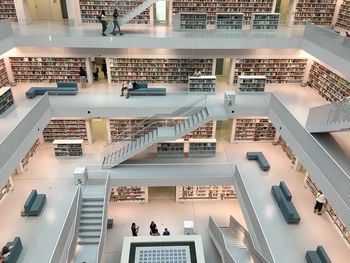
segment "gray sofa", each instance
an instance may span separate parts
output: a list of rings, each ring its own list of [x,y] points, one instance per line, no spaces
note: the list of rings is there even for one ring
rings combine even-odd
[[[270,168],[270,166],[263,153],[261,152],[247,152],[246,154],[246,158],[249,160],[256,160],[258,163],[260,167],[263,171],[268,171]]]
[[[300,217],[297,211],[292,202],[292,196],[288,188],[285,183],[282,180],[278,186],[272,186],[271,191],[283,215],[287,223],[294,223],[298,224],[300,221]]]
[[[307,251],[305,257],[308,263],[330,263],[332,262],[328,256],[323,246],[317,246],[317,247],[316,251]]]
[[[152,95],[150,96],[159,95],[157,96],[166,95],[166,88],[148,88],[148,84],[143,82],[141,83],[136,83],[136,86],[135,84],[134,89],[128,91],[128,95],[131,96],[147,96]]]
[[[78,84],[75,82],[57,82],[57,87],[32,87],[25,93],[27,98],[33,98],[38,95],[44,95],[47,91],[48,95],[76,95],[78,92]]]
[[[10,242],[9,241],[6,245],[7,247],[11,247],[9,255],[4,258],[4,263],[15,263],[17,260],[23,248],[20,237],[15,237],[14,241]]]
[[[42,209],[46,201],[46,195],[44,194],[37,194],[37,192],[34,188],[34,190],[32,190],[24,205],[24,209],[27,216],[36,216],[40,215]]]

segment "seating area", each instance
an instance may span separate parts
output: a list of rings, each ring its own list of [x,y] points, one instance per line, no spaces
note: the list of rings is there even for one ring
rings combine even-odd
[[[37,192],[34,188],[31,192],[24,205],[25,214],[28,216],[36,216],[40,215],[46,201],[46,195],[44,194],[37,194]]]
[[[22,243],[20,237],[15,237],[15,238],[12,242],[8,242],[6,245],[10,250],[10,252],[4,256],[4,263],[13,263],[17,262],[17,260],[23,248]]]
[[[263,171],[268,171],[270,168],[270,166],[263,153],[261,152],[247,152],[246,154],[246,158],[249,160],[256,160],[258,163],[260,167]]]
[[[281,181],[279,185],[277,186],[272,186],[271,191],[283,215],[287,223],[294,223],[298,224],[300,221],[300,217],[297,211],[292,202],[292,195],[284,181]]]
[[[57,87],[31,87],[26,93],[26,97],[29,98],[33,98],[37,96],[38,95],[44,95],[47,91],[48,95],[76,95],[78,92],[78,84],[75,82],[57,82]]]
[[[139,82],[141,83],[136,83],[133,90],[129,90],[128,92],[129,96],[159,96],[166,95],[166,88],[148,88],[148,84],[143,82]]]
[[[305,257],[306,261],[309,263],[330,263],[332,262],[328,256],[323,246],[317,246],[317,247],[316,251],[307,251]]]

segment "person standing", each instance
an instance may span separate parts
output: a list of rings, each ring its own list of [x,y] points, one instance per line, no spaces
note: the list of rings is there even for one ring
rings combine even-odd
[[[163,234],[163,236],[169,236],[170,234],[170,233],[167,228],[165,228]]]
[[[92,64],[92,69],[93,73],[94,81],[98,81],[99,69],[97,65],[96,66],[96,62],[93,61]]]
[[[136,224],[137,223],[132,223],[131,229],[132,235],[133,236],[137,236],[139,229],[138,225],[137,227]]]
[[[104,75],[104,78],[107,79],[107,67],[106,62],[104,59],[101,66],[101,69]]]
[[[120,29],[119,22],[118,23],[119,14],[117,9],[114,9],[113,16],[113,22],[114,26],[112,31],[111,34],[116,35],[116,34],[115,30],[117,26],[119,34],[119,35],[123,35],[123,34]]]
[[[107,30],[107,26],[108,24],[106,18],[105,12],[103,9],[98,17],[100,24],[101,22],[102,28],[102,35],[105,36],[106,36],[105,31]]]
[[[315,214],[317,210],[318,211],[318,215],[321,215],[322,213],[322,208],[324,204],[326,201],[325,195],[321,192],[323,191],[318,191],[317,195],[316,196],[316,202],[314,208],[314,212]]]
[[[155,223],[153,222],[155,221],[151,221],[150,228],[150,235],[154,235],[156,232],[157,227]]]
[[[86,88],[86,82],[87,74],[86,70],[82,67],[80,67],[79,75],[81,80],[81,84],[82,88]]]
[[[125,80],[122,84],[121,95],[119,96],[124,96],[124,92],[126,91],[127,93],[128,89],[128,82],[126,81]]]

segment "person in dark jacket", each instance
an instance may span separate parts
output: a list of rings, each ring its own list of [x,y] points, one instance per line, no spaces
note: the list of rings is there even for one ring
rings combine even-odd
[[[98,17],[99,20],[102,26],[102,35],[105,36],[106,36],[105,31],[107,30],[107,26],[108,24],[106,18],[105,12],[103,9]]]
[[[101,69],[104,75],[104,78],[107,79],[107,67],[106,62],[104,59],[103,62],[101,66]]]
[[[131,230],[133,236],[137,236],[139,229],[138,225],[137,227],[136,224],[137,223],[132,223]]]
[[[163,236],[169,236],[170,234],[170,233],[166,227],[163,233]]]
[[[150,228],[150,235],[154,235],[156,232],[157,227],[155,223],[153,222],[155,221],[151,221]]]

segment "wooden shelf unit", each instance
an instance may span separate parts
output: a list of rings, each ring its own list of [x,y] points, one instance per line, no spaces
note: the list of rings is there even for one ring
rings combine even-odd
[[[195,70],[201,71],[203,75],[211,75],[213,68],[213,59],[174,59],[160,58],[156,59],[136,58],[111,58],[109,62],[111,71],[111,83],[120,83],[126,81],[131,81],[155,83],[183,84],[188,82],[188,76],[192,75]]]
[[[184,151],[184,145],[185,141],[182,139],[177,139],[179,140],[172,141],[168,141],[157,143],[157,157],[184,157],[185,152]]]
[[[119,202],[136,202],[147,203],[148,201],[148,187],[140,186],[130,186],[126,187],[112,187],[110,198],[110,201]]]
[[[216,149],[217,143],[215,138],[210,138],[212,139],[189,139],[189,157],[214,157],[216,153]]]
[[[323,205],[331,218],[342,234],[345,240],[350,244],[350,229],[348,229],[346,225],[343,223],[341,218],[339,217],[338,216],[335,210],[328,201]],[[319,190],[318,186],[314,183],[310,177],[311,176],[308,176],[306,182],[306,183],[311,191],[311,192],[316,198],[317,193]]]
[[[244,19],[244,14],[242,13],[217,13],[216,16],[216,29],[219,30],[242,30]]]
[[[237,90],[243,92],[264,92],[267,81],[267,80],[266,76],[248,76],[240,75],[242,76],[238,76],[237,86]]]
[[[350,0],[343,0],[343,2],[341,5],[339,13],[337,18],[336,27],[342,28],[346,30],[350,30]]]
[[[10,21],[17,21],[17,16],[15,7],[14,0],[2,0],[0,3],[0,21],[10,19]]]
[[[54,148],[55,156],[60,157],[76,157],[83,156],[83,140],[79,139],[80,140],[55,140],[51,143],[56,146]]]
[[[39,139],[37,139],[26,154],[19,164],[16,169],[17,174],[23,174],[24,170],[28,165],[30,161],[35,153],[40,144],[40,143]]]
[[[279,26],[280,13],[253,13],[252,16],[251,29],[254,30],[262,30],[266,31],[266,30],[270,31],[271,30],[277,30]]]
[[[7,73],[5,64],[4,59],[1,58],[0,61],[0,88],[6,86],[10,85],[9,84],[9,81]]]
[[[296,160],[296,156],[295,155],[291,149],[287,144],[285,140],[281,137],[283,136],[279,136],[279,138],[277,142],[281,147],[284,152],[285,152],[287,156],[292,162],[292,164],[295,164]]]
[[[236,118],[234,124],[234,128],[233,140],[240,141],[274,141],[276,134],[276,130],[271,121],[267,118],[246,118],[244,119],[240,118]]]
[[[86,58],[54,57],[10,57],[10,62],[15,82],[47,82],[51,83],[60,82],[80,82],[79,69],[81,67],[86,68]]]
[[[315,88],[322,97],[331,102],[338,101],[350,96],[350,81],[346,80],[324,66],[314,61],[312,65],[309,73],[308,84],[311,88]]]
[[[210,26],[216,24],[217,13],[244,13],[244,24],[249,24],[251,21],[251,17],[252,13],[259,13],[257,12],[267,13],[272,11],[273,4],[273,0],[265,0],[261,1],[253,0],[197,0],[193,1],[181,0],[173,0],[173,5],[172,7],[173,15],[177,13],[183,12],[198,13],[207,13],[207,22]]]
[[[188,79],[188,92],[191,93],[215,93],[216,91],[216,76],[203,76],[199,77],[189,76]]]
[[[98,17],[103,9],[105,10],[106,16],[108,21],[113,21],[113,16],[114,8],[118,8],[118,11],[120,18],[124,16],[132,11],[142,4],[145,1],[139,0],[140,1],[134,0],[130,1],[126,0],[121,0],[117,1],[111,0],[101,0],[97,1],[85,0],[79,0],[81,16],[83,23],[99,23]],[[150,24],[150,8],[147,9],[128,22],[128,24],[146,24],[146,25]]]
[[[89,142],[88,133],[87,120],[81,119],[52,119],[43,131],[44,143],[51,143],[55,140],[76,139],[81,139],[85,142]]]
[[[173,16],[173,29],[176,30],[206,30],[207,28],[207,13],[189,12],[181,12],[174,15]]]
[[[238,76],[243,75],[259,75],[266,76],[267,80],[267,83],[302,83],[306,68],[307,59],[237,59],[235,64],[234,75],[234,83],[237,83]]]
[[[14,103],[14,99],[11,88],[9,87],[0,87],[0,115],[1,115],[6,112],[6,110],[10,108]]]
[[[162,127],[171,126],[175,125],[184,119],[157,119],[147,120],[141,118],[137,119],[109,119],[111,142],[115,142],[127,140],[131,140],[139,137],[151,131],[157,127]],[[215,135],[215,125],[213,121],[211,121],[184,136],[184,139],[195,138],[213,138]],[[137,133],[137,132],[142,130],[142,132]],[[154,125],[150,124],[154,123]],[[149,127],[146,129],[144,128]],[[136,136],[130,136],[135,135]]]
[[[232,200],[238,198],[235,191],[233,185],[218,185],[216,186],[208,185],[206,186],[176,186],[176,201],[179,202],[199,200]]]
[[[318,25],[331,25],[333,18],[335,10],[337,0],[324,0],[320,1],[310,0],[298,0],[294,16],[294,25],[302,25],[308,22]]]

